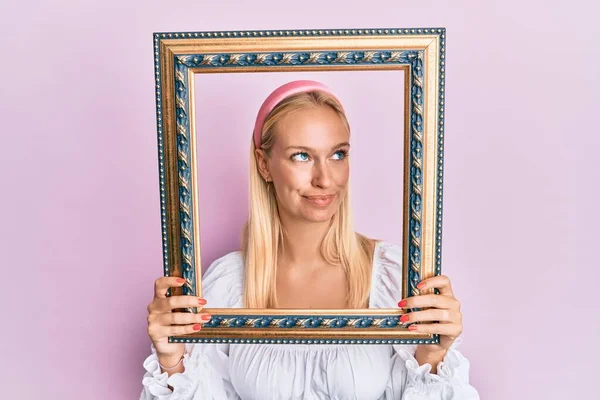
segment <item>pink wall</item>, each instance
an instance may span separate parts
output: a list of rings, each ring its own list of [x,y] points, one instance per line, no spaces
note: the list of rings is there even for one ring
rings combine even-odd
[[[3,222],[0,226],[4,273],[0,376],[2,398],[133,399],[141,392],[142,361],[151,349],[146,333],[146,306],[152,297],[152,283],[162,272],[151,39],[153,31],[446,26],[448,42],[443,270],[451,277],[464,312],[464,352],[472,363],[471,379],[484,399],[539,399],[594,398],[600,317],[593,292],[599,279],[597,255],[599,158],[597,109],[599,97],[596,7],[590,2],[526,1],[480,2],[470,1],[366,2],[304,0],[301,7],[278,1],[238,2],[180,2],[178,7],[155,1],[89,3],[65,0],[53,2],[1,2],[0,15],[2,154],[0,158]]]

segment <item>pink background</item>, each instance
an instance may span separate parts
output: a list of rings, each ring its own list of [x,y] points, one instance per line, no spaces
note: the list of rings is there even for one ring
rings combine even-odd
[[[443,272],[451,277],[464,314],[464,354],[471,360],[471,379],[484,399],[538,399],[595,398],[600,320],[594,294],[598,280],[598,147],[598,39],[597,8],[590,2],[529,1],[477,2],[473,1],[363,2],[305,0],[297,6],[277,1],[233,2],[195,2],[109,1],[94,3],[62,0],[54,2],[1,2],[0,9],[2,152],[0,168],[2,220],[0,228],[4,275],[0,374],[1,398],[137,399],[141,390],[142,362],[151,349],[146,332],[146,306],[151,299],[153,281],[162,274],[152,53],[152,31],[446,26],[448,42]]]

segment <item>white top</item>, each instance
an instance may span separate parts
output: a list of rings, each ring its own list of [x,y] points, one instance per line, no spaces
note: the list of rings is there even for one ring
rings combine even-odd
[[[419,365],[414,356],[416,345],[371,345],[269,344],[185,344],[184,372],[168,376],[167,372],[161,373],[155,348],[151,344],[151,353],[144,362],[145,372],[140,400],[232,400],[302,399],[319,400],[331,399],[342,400],[349,399],[370,400],[479,399],[478,393],[469,383],[469,362],[456,348],[462,339],[458,337],[438,366],[436,374],[430,374],[431,364]],[[202,278],[203,293],[213,308],[242,308],[243,272],[244,261],[240,250],[228,254],[212,263]],[[379,241],[375,247],[369,308],[395,308],[400,299],[402,282],[401,246]]]

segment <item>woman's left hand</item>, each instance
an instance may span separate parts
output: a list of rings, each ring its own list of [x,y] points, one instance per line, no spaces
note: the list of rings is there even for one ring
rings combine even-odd
[[[438,275],[421,281],[416,287],[420,290],[435,288],[439,289],[439,294],[428,294],[412,296],[399,302],[399,307],[407,309],[432,307],[426,310],[405,313],[400,319],[403,324],[418,322],[422,323],[410,325],[408,329],[412,331],[439,335],[439,345],[418,345],[415,356],[420,365],[429,362],[432,366],[432,373],[435,373],[437,364],[442,361],[448,350],[457,337],[462,333],[462,315],[460,309],[460,302],[455,298],[449,278],[444,275]],[[427,322],[439,321],[439,323],[427,323]]]

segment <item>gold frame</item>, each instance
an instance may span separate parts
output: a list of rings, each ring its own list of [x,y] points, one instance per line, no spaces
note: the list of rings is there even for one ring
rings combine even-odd
[[[405,70],[405,156],[404,160],[403,297],[419,294],[416,284],[419,280],[441,273],[441,206],[443,158],[445,47],[445,28],[440,28],[410,29],[200,32],[154,34],[157,113],[164,260],[165,276],[183,276],[187,281],[183,288],[173,288],[168,294],[191,294],[201,296],[200,251],[199,238],[196,163],[194,101],[193,78],[196,73],[229,73],[334,70]],[[206,328],[194,334],[169,338],[170,342],[348,343],[439,343],[437,335],[412,332],[404,327],[382,328],[381,324],[393,316],[397,319],[404,311],[397,309],[320,310],[274,309],[207,309],[206,311],[221,321],[218,327]],[[352,326],[333,327],[327,323],[316,328],[297,327],[283,328],[276,325],[258,329],[250,325],[266,316],[279,317],[278,322],[298,316],[305,322],[314,317],[345,318]],[[337,59],[328,64],[291,62],[301,52],[309,54],[314,61],[326,53],[336,55]],[[227,325],[245,316],[254,316],[241,327]],[[274,54],[283,54],[276,64],[264,62]],[[358,327],[366,318],[376,322],[374,326]],[[411,95],[411,86],[420,89],[419,95]],[[189,92],[187,98],[179,97],[179,91]],[[348,62],[360,56],[362,64]],[[416,143],[419,150],[411,149],[411,143]],[[416,114],[418,122],[410,121]],[[418,257],[410,257],[418,250]],[[186,167],[188,175],[181,173]]]

